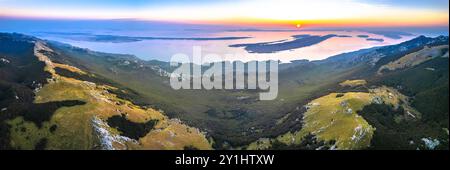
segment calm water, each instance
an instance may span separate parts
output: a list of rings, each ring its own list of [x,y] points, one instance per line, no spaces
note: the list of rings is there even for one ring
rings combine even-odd
[[[315,60],[319,60],[345,52],[355,51],[360,49],[400,43],[415,37],[416,36],[404,36],[400,39],[392,39],[380,35],[356,31],[295,31],[279,32],[281,31],[267,32],[257,31],[253,32],[245,31],[241,32],[215,31],[208,32],[191,30],[191,31],[127,31],[119,31],[101,32],[95,33],[104,35],[139,36],[170,37],[253,37],[248,39],[204,41],[186,40],[147,40],[136,42],[113,43],[105,42],[92,42],[75,40],[52,34],[38,34],[40,38],[48,39],[68,43],[72,45],[97,51],[112,53],[128,54],[132,54],[144,60],[154,60],[169,61],[172,55],[179,53],[183,53],[192,56],[193,46],[201,46],[203,56],[209,53],[219,54],[225,60],[230,61],[241,60],[239,61],[262,60],[274,59],[286,62],[302,59]],[[318,35],[324,36],[329,34],[346,35],[352,37],[334,37],[314,45],[307,47],[267,54],[248,53],[244,48],[229,47],[229,45],[247,43],[251,43],[268,42],[284,40],[293,40],[292,36],[301,34]],[[360,35],[367,35],[371,38],[383,39],[383,42],[373,41],[368,41],[364,38],[357,37]]]

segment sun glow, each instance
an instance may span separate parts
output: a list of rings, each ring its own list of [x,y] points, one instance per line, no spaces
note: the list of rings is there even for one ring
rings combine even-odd
[[[9,7],[5,2],[9,0],[0,1],[0,15],[1,16],[40,17],[53,18],[76,18],[99,19],[112,19],[131,18],[145,20],[154,20],[184,22],[196,23],[247,24],[285,25],[290,27],[294,25],[298,28],[306,26],[338,26],[342,25],[361,26],[425,26],[448,25],[449,16],[448,9],[432,9],[412,7],[394,6],[372,3],[356,0],[317,0],[313,1],[303,0],[285,0],[281,1],[273,0],[253,0],[226,2],[210,4],[176,5],[159,7],[143,5],[136,9],[126,8],[101,8],[97,9],[68,7],[60,8],[53,6],[33,7],[35,6],[15,7]],[[302,24],[298,24],[299,20]],[[4,1],[5,5],[1,4]]]

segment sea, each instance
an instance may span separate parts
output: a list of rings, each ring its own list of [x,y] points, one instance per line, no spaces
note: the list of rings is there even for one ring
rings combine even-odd
[[[0,19],[0,32],[15,32],[33,35],[43,39],[65,43],[75,46],[101,52],[133,55],[144,60],[170,61],[171,57],[176,54],[184,54],[191,57],[194,55],[194,47],[201,49],[201,56],[205,57],[209,54],[215,54],[225,61],[241,61],[246,62],[256,60],[278,60],[285,63],[297,60],[320,60],[343,53],[379,46],[397,44],[414,38],[424,33],[412,32],[405,32],[401,30],[377,31],[370,29],[360,29],[345,28],[334,29],[275,28],[231,26],[198,25],[181,23],[174,23],[134,21],[74,21],[66,20],[62,21],[54,20],[49,21],[4,19]],[[262,43],[283,45],[283,43],[295,40],[299,35],[318,36],[325,36],[330,34],[337,35],[319,42],[314,42],[307,46],[268,53],[261,53],[249,51],[242,47],[230,47],[236,44],[254,44]],[[428,33],[428,36],[437,36],[441,33]],[[113,37],[110,39],[98,39],[97,36],[106,37]],[[137,37],[147,37],[142,39],[134,39]]]

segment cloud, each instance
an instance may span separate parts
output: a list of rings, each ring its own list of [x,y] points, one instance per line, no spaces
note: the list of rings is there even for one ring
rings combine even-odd
[[[144,1],[130,5],[122,5],[115,0],[109,4],[103,1],[98,1],[90,6],[90,1],[82,0],[77,3],[74,1],[70,1],[65,5],[61,2],[55,5],[43,3],[56,0],[33,1],[34,5],[25,5],[29,0],[14,3],[10,0],[0,0],[0,15],[7,15],[64,18],[91,18],[106,19],[133,18],[153,20],[184,21],[236,21],[249,22],[258,20],[270,22],[277,21],[320,22],[332,22],[368,24],[407,24],[448,24],[448,11],[437,10],[426,8],[411,7],[404,5],[382,2],[375,0],[313,0],[255,0],[217,1],[213,3],[204,1],[200,1],[190,4],[190,0],[181,2],[180,1],[163,4],[159,4],[153,1]],[[105,3],[105,7],[101,7],[101,2]],[[83,5],[87,7],[79,7]]]

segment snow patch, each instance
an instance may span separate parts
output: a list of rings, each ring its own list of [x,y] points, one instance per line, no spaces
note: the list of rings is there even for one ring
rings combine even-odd
[[[4,58],[0,58],[0,62],[7,64],[11,63],[10,62],[10,61]]]
[[[440,141],[436,139],[434,139],[430,137],[428,138],[422,138],[421,140],[424,142],[427,149],[433,150],[438,146],[440,145]]]
[[[352,137],[351,136],[351,140],[355,142],[355,143],[359,142],[364,138],[367,133],[368,129],[364,129],[361,125],[359,125],[354,129],[354,133]]]
[[[92,119],[92,123],[94,130],[94,131],[99,138],[101,147],[101,149],[106,150],[126,149],[127,148],[126,144],[127,142],[131,142],[136,144],[139,143],[135,140],[122,136],[114,134],[113,134],[107,129],[110,129],[110,126],[106,124],[106,123],[96,116],[95,115]]]

